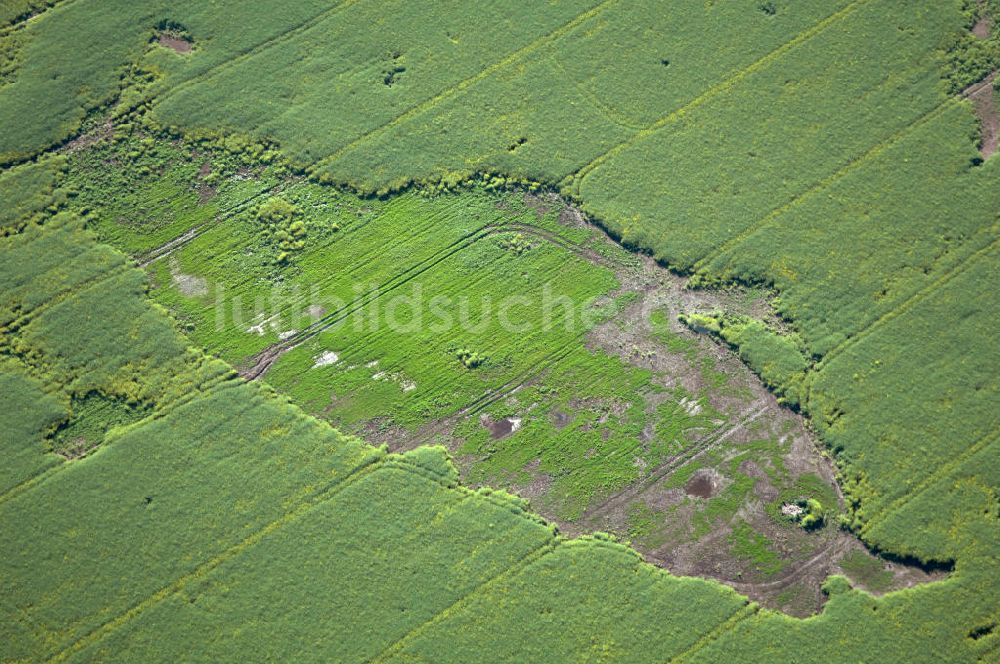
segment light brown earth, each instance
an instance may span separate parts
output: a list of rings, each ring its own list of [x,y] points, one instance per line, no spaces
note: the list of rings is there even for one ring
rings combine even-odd
[[[188,40],[169,33],[162,33],[158,39],[158,43],[162,46],[180,54],[187,54],[193,51],[193,43]]]
[[[980,39],[986,39],[990,38],[992,30],[992,21],[990,15],[983,15],[972,28],[972,34]]]
[[[964,91],[963,95],[971,101],[980,122],[981,134],[980,150],[984,159],[988,159],[997,152],[1000,141],[1000,115],[997,104],[997,93],[993,86],[997,76],[998,72],[994,72],[983,81],[972,86]]]

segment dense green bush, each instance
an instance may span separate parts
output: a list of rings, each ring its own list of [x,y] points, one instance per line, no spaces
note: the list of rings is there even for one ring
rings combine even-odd
[[[264,227],[264,240],[276,248],[275,262],[281,265],[288,263],[293,253],[300,251],[305,247],[306,228],[304,222],[296,218],[300,212],[295,206],[281,198],[275,197],[269,199],[258,208],[256,212],[257,219]]]

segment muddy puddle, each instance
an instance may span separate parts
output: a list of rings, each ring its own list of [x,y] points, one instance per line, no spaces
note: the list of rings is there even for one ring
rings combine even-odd
[[[715,494],[715,486],[711,476],[707,474],[696,474],[685,486],[685,491],[688,496],[706,499],[713,497]]]
[[[491,438],[495,440],[505,438],[521,428],[522,418],[508,417],[497,420],[493,420],[487,415],[483,415],[480,419],[481,425],[489,431]]]

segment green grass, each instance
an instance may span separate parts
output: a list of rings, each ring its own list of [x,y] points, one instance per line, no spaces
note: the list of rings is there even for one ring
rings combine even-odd
[[[137,422],[148,413],[141,406],[128,403],[121,398],[110,398],[97,392],[91,392],[71,402],[69,419],[54,432],[51,443],[53,451],[65,457],[75,458],[90,452],[105,440],[111,429]]]
[[[467,478],[472,482],[524,488],[538,478],[552,480],[535,505],[562,519],[577,520],[592,503],[626,487],[723,424],[729,417],[711,402],[730,380],[694,339],[669,332],[661,312],[650,321],[661,352],[681,354],[706,385],[698,395],[658,385],[650,372],[585,347],[583,334],[634,301],[635,292],[610,297],[618,282],[611,270],[593,265],[570,249],[603,245],[592,230],[568,228],[557,222],[563,205],[552,202],[541,216],[523,195],[477,189],[458,195],[404,194],[389,201],[367,200],[275,174],[276,168],[264,167],[253,176],[273,191],[248,203],[234,196],[221,219],[150,268],[157,286],[152,292],[196,342],[238,366],[252,366],[255,356],[290,333],[325,321],[324,329],[294,345],[266,374],[266,380],[313,414],[349,432],[393,438],[401,432],[427,442],[435,439],[421,432],[454,416],[455,452],[468,459]],[[149,234],[170,245],[157,226],[103,223],[124,208],[144,210],[156,205],[160,183],[178,182],[192,192],[198,190],[198,163],[220,164],[216,196],[245,184],[239,165],[218,150],[200,147],[197,159],[189,159],[192,148],[182,143],[150,144],[138,134],[72,156],[67,179],[81,191],[74,204],[89,212],[95,232],[124,249],[149,248]],[[303,230],[284,261],[260,219],[262,206],[280,200]],[[517,434],[498,442],[480,422],[480,417],[521,419]],[[567,327],[565,302],[572,305],[573,321],[598,298],[604,299],[592,321]],[[603,256],[620,270],[631,269],[633,259],[622,251],[605,249]],[[504,298],[515,292],[521,299],[504,320],[498,315]],[[465,409],[493,389],[497,394],[469,414]],[[192,208],[200,217],[218,209],[213,201]],[[117,196],[123,177],[129,182],[127,197]],[[174,229],[183,238],[187,225]]]
[[[862,593],[836,592],[822,615],[804,623],[764,612],[704,636],[733,609],[710,587],[715,621],[663,629],[661,616],[679,614],[661,586],[679,581],[624,565],[620,576],[566,573],[572,554],[542,558],[559,567],[486,589],[527,597],[507,612],[483,604],[478,594],[400,645],[403,652],[439,659],[443,649],[513,658],[543,651],[567,658],[638,655],[670,638],[658,652],[675,653],[694,643],[704,660],[872,658],[891,645],[894,657],[912,659],[987,660],[995,639],[968,636],[995,614],[997,159],[980,164],[969,105],[948,99],[989,58],[944,53],[968,18],[958,0],[913,6],[900,0],[775,5],[771,14],[760,3],[551,3],[511,10],[465,4],[417,9],[403,3],[333,5],[308,0],[266,10],[233,0],[222,3],[66,1],[4,36],[0,63],[0,163],[26,161],[90,125],[126,84],[121,107],[146,109],[155,122],[217,136],[220,131],[279,142],[285,154],[317,175],[364,191],[387,191],[414,180],[454,181],[481,171],[560,184],[627,244],[709,282],[739,281],[774,287],[780,313],[792,320],[811,359],[798,399],[838,456],[854,522],[869,542],[895,554],[955,562],[954,576],[943,582],[873,600]],[[68,215],[49,215],[64,204],[54,160],[1,173],[0,322],[6,387],[23,393],[24,431],[4,447],[21,449],[8,483],[19,483],[52,464],[38,438],[73,396],[93,390],[162,407],[219,376],[222,368],[189,351],[161,312],[144,301],[145,284]],[[116,465],[126,434],[0,503],[13,538],[4,576],[6,655],[52,651],[172,581],[231,539],[212,528],[242,474],[183,475],[180,455],[147,469],[144,458],[126,460],[151,476],[131,477]],[[207,304],[170,290],[184,274],[226,284],[248,301],[296,277],[323,282],[326,296],[353,296],[307,248],[281,271],[243,210],[271,181],[238,180],[236,162],[222,168],[216,200],[197,206],[200,164],[158,147],[140,159],[185,164],[160,180],[112,174],[74,181],[83,205],[96,208],[110,189],[118,193],[87,223],[103,238],[140,255],[183,231],[210,222],[208,231],[153,273],[159,298],[198,344],[239,362],[274,342],[281,329],[253,338],[235,327],[216,329]],[[316,245],[350,245],[352,222],[384,230],[365,240],[384,254],[346,251],[360,277],[387,277],[372,263],[418,260],[452,237],[434,219],[400,234],[403,220],[418,216],[413,195],[330,209],[303,206],[311,184],[290,192]],[[441,394],[457,374],[459,390],[500,378],[507,352],[527,346],[453,339],[423,356]],[[133,482],[157,480],[153,472],[177,481],[173,496],[188,515],[130,531],[119,512],[133,498],[146,498]],[[541,271],[566,256],[555,249],[516,254],[485,244],[443,268],[440,280],[488,271],[504,262],[530,261]],[[399,412],[403,426],[415,426],[419,412],[399,408],[401,382],[379,382],[353,404],[342,402],[341,423],[363,421],[369,412]],[[313,412],[329,397],[308,376],[309,351],[288,355],[272,371],[273,380]],[[648,606],[661,608],[653,634],[605,600],[627,582],[650,578]],[[182,56],[150,42],[165,19],[181,24],[196,49]],[[137,557],[96,578],[117,542],[143,532]],[[575,500],[624,476],[587,471],[564,494]],[[452,342],[489,359],[474,372],[444,365]],[[758,371],[769,376],[768,359],[781,350],[774,383],[795,375],[784,349],[770,341]],[[397,351],[393,372],[406,368],[398,340],[366,337],[361,349]],[[544,587],[577,609],[543,621]],[[194,426],[163,453],[190,453],[206,434]],[[565,272],[580,296],[609,286]],[[39,3],[5,4],[1,26]],[[439,396],[422,402],[429,416],[454,409]],[[162,535],[204,531],[214,544]],[[513,457],[489,470],[496,474],[522,471]],[[245,433],[240,450],[257,450],[257,433]],[[27,541],[30,522],[53,536]],[[220,478],[200,495],[181,489]],[[294,309],[303,297],[288,293],[280,307]],[[367,383],[341,378],[342,393]],[[630,437],[638,421],[615,422]]]
[[[523,597],[525,586],[538,589],[532,601],[553,617],[531,632],[532,650],[554,642],[567,657],[592,651],[589,624],[604,625],[599,650],[610,657],[638,658],[653,638],[660,652],[679,652],[746,603],[734,593],[704,581],[675,578],[641,562],[633,552],[601,540],[566,541],[525,509],[525,501],[491,490],[473,492],[456,486],[457,473],[440,449],[424,448],[401,458],[340,435],[259,386],[226,380],[191,384],[185,395],[156,403],[143,419],[115,427],[91,455],[56,466],[28,488],[0,497],[0,526],[6,534],[0,572],[4,604],[0,633],[4,658],[54,657],[89,660],[128,653],[139,658],[183,656],[193,638],[223,659],[246,648],[278,658],[363,659],[413,648],[440,648],[441,638],[423,639],[435,630],[444,629],[454,651],[477,648],[509,630],[510,611],[494,612],[494,597]],[[33,330],[50,312],[92,310],[63,327],[82,342],[71,344],[46,326],[19,338],[18,349],[31,364],[4,363],[3,382],[34,405],[34,422],[18,409],[19,443],[69,415],[47,391],[64,394],[74,385],[110,383],[122,361],[144,364],[157,376],[158,354],[171,351],[156,324],[130,325],[146,305],[143,292],[116,266],[118,274],[99,282],[105,300],[124,312],[124,325],[108,321],[86,287],[74,288],[17,330]],[[74,405],[68,428],[80,433],[123,423],[123,401],[90,395]],[[22,232],[87,251],[95,238],[70,222],[52,222]],[[669,629],[654,628],[650,618],[667,613],[686,617]],[[627,588],[628,603],[611,605],[603,600],[608,590]],[[173,369],[194,382],[200,364],[179,362]],[[272,609],[292,598],[297,610],[276,615]],[[117,350],[101,352],[94,345],[97,333]],[[518,602],[524,619],[537,609]],[[459,626],[467,620],[479,626],[473,630]]]
[[[226,35],[217,13],[193,4],[171,7],[170,20],[180,23],[197,48],[186,57],[148,43],[166,12],[156,4],[71,3],[26,26],[17,77],[0,92],[0,117],[16,118],[0,152],[15,160],[60,140],[116,92],[116,73],[139,58],[155,80],[125,97],[153,96],[153,116],[163,124],[210,133],[233,130],[280,143],[287,156],[316,172],[369,191],[390,189],[415,179],[450,179],[481,170],[561,183],[630,246],[644,247],[678,268],[697,267],[708,281],[735,279],[774,285],[782,313],[794,320],[811,357],[839,350],[847,340],[965,261],[993,237],[996,164],[974,167],[974,126],[967,106],[945,99],[939,77],[950,66],[942,51],[968,20],[955,0],[911,11],[897,0],[876,0],[811,7],[776,5],[773,15],[752,3],[724,8],[684,2],[672,12],[584,3],[531,8],[532,21],[454,10],[447,16],[411,11],[405,32],[390,22],[381,28],[385,49],[366,44],[362,28],[387,10],[359,3],[326,9],[304,1],[265,21],[234,4],[227,23],[244,26],[238,35]],[[822,367],[803,409],[822,422],[849,397],[845,392],[826,393]],[[893,479],[856,454],[841,461],[866,477],[877,494],[894,494]],[[67,58],[55,44],[69,23],[89,26],[86,43]],[[638,17],[651,30],[672,34],[668,48],[630,32]],[[478,21],[510,26],[507,31],[490,29],[491,39],[466,39]],[[611,66],[597,66],[611,42],[632,44]],[[167,229],[186,226],[182,209],[155,216]],[[164,210],[179,191],[166,181],[158,186]],[[887,412],[869,400],[859,407],[858,420]],[[672,165],[669,179],[646,167],[666,160]],[[300,64],[302,46],[325,44]],[[909,196],[912,182],[926,183],[921,196]],[[44,97],[49,113],[28,112]],[[438,65],[441,48],[450,53],[448,68]],[[521,91],[546,90],[543,102]],[[860,426],[845,435],[864,439],[866,429]],[[913,428],[903,438],[917,441],[921,429]],[[825,434],[836,448],[843,435]],[[772,247],[788,247],[775,262]],[[315,71],[328,85],[313,85]]]
[[[885,592],[891,587],[893,576],[892,571],[886,570],[882,561],[869,555],[862,551],[855,550],[843,558],[838,564],[855,582],[859,583],[866,589],[876,592]]]
[[[0,446],[5,462],[0,473],[0,495],[34,476],[60,463],[61,459],[53,454],[46,454],[45,433],[65,417],[65,406],[55,397],[45,392],[43,384],[29,375],[21,363],[11,360],[0,362],[0,390],[7,405],[0,413]]]
[[[56,182],[65,163],[61,158],[43,159],[19,169],[0,172],[0,188],[4,193],[4,203],[0,211],[0,236],[18,231],[33,220],[41,216],[47,211],[53,211],[66,201],[65,192],[56,190]]]
[[[773,576],[779,573],[784,567],[783,561],[774,551],[768,538],[752,530],[750,526],[745,523],[739,523],[729,537],[730,548],[735,557],[750,560],[756,571],[765,577]]]

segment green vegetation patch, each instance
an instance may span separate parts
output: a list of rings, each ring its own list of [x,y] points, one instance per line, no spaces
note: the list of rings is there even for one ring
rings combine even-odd
[[[766,577],[778,574],[784,567],[784,563],[780,557],[773,549],[770,540],[765,536],[756,532],[744,522],[737,525],[729,537],[730,548],[734,556],[751,561],[756,571]]]
[[[140,404],[132,404],[121,398],[109,397],[98,392],[92,391],[71,401],[69,418],[62,423],[51,436],[51,448],[53,452],[68,459],[76,459],[90,453],[105,440],[106,436],[112,429],[136,422],[149,413],[150,409]]]
[[[892,572],[886,569],[884,563],[878,558],[859,550],[854,550],[837,563],[855,582],[860,584],[866,589],[879,593],[888,591],[892,585],[893,577]]]

